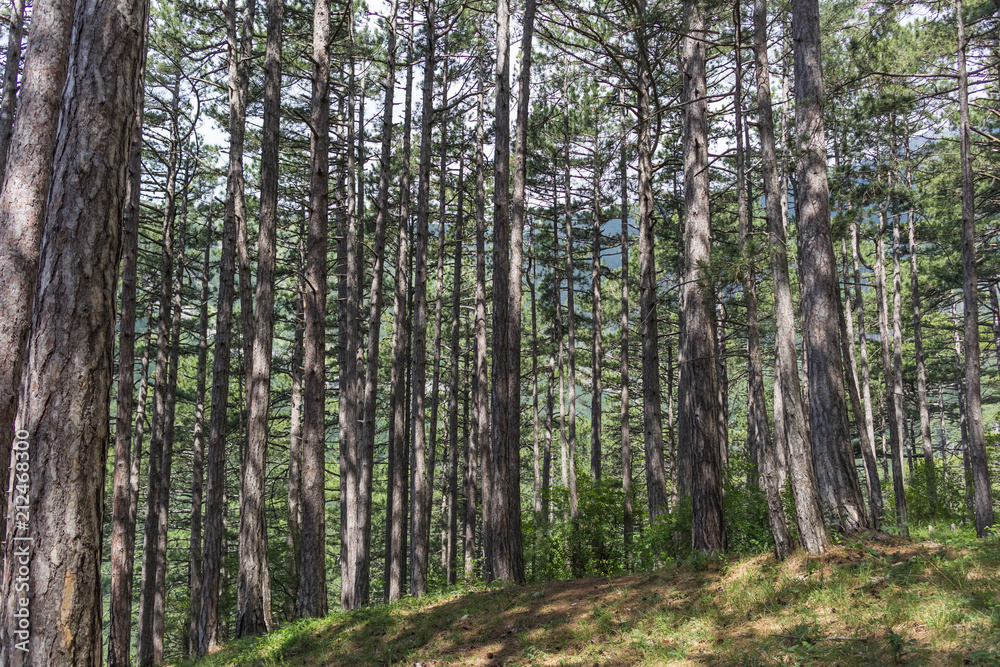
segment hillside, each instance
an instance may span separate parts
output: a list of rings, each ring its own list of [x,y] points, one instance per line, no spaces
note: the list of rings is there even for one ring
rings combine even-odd
[[[613,578],[599,577],[521,587],[490,588],[473,587],[389,606],[378,605],[353,613],[335,613],[323,619],[286,625],[264,638],[234,642],[217,653],[185,667],[221,667],[233,665],[298,665],[309,667],[340,665],[624,665],[933,664],[1000,665],[1000,539],[976,542],[958,531],[919,541],[892,539],[841,544],[820,558],[808,559],[800,552],[781,564],[769,555],[736,560],[706,559],[666,566],[654,572]]]

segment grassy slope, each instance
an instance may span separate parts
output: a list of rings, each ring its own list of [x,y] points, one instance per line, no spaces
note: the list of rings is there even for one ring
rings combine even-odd
[[[800,553],[780,564],[770,555],[728,561],[707,559],[665,567],[654,572],[614,578],[601,577],[516,588],[471,588],[351,613],[335,613],[323,619],[288,624],[264,638],[237,641],[190,667],[220,667],[232,665],[424,665],[637,665],[641,664],[712,665],[829,664],[854,665],[911,664],[1000,664],[1000,537],[979,543],[958,532],[939,531],[932,536],[941,542],[897,540],[847,543],[814,560]]]

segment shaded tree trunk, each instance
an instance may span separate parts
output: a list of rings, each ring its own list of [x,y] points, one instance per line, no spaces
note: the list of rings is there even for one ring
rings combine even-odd
[[[449,405],[449,446],[447,504],[447,545],[444,571],[448,584],[456,584],[457,531],[458,467],[459,428],[458,419],[460,310],[461,298],[464,211],[463,213],[464,162],[460,162],[460,168],[458,180],[458,202],[456,214],[451,333],[451,343]]]
[[[958,91],[960,111],[960,146],[962,181],[962,243],[965,374],[966,408],[969,436],[969,456],[972,475],[976,529],[978,537],[986,537],[989,529],[994,523],[990,477],[985,441],[980,383],[979,315],[975,239],[975,208],[968,97],[968,78],[966,70],[966,39],[962,0],[954,0],[958,27]]]
[[[766,45],[766,0],[755,0],[755,40],[754,45],[758,103],[758,129],[760,133],[766,214],[770,240],[775,296],[776,355],[775,366],[776,384],[780,384],[780,392],[775,392],[775,422],[781,426],[787,446],[788,471],[795,503],[796,519],[801,544],[809,554],[818,554],[826,550],[830,543],[824,522],[805,427],[805,415],[796,360],[794,318],[786,246],[786,239],[775,142]]]
[[[42,141],[56,147],[41,160],[52,160],[50,203],[42,219],[38,263],[38,289],[27,348],[15,337],[13,350],[26,350],[23,391],[14,435],[15,463],[27,463],[28,472],[17,471],[13,492],[27,496],[25,526],[8,531],[6,553],[24,555],[7,559],[4,566],[0,662],[13,665],[70,665],[96,667],[102,664],[101,599],[101,546],[115,324],[115,307],[121,227],[118,223],[126,194],[127,166],[139,97],[142,45],[148,9],[146,2],[81,0],[74,15],[70,7],[35,5],[35,19],[52,28],[74,19],[68,71],[64,60],[54,66],[68,79],[54,142],[47,139],[48,126],[42,126]],[[25,191],[10,187],[12,173],[21,173],[25,135],[15,127],[16,170],[8,174],[8,187],[23,210],[37,216],[40,198],[19,198]],[[27,637],[12,633],[14,616],[25,597],[30,618],[44,621],[33,624]],[[26,596],[15,588],[15,561],[47,576],[32,577]],[[44,53],[65,53],[61,27],[42,47]],[[26,81],[53,73],[43,57],[38,70],[26,72]],[[50,100],[58,105],[62,81]],[[17,650],[16,642],[25,642],[26,651]],[[25,123],[39,117],[25,114]]]
[[[858,233],[858,224],[854,222],[851,226],[851,246],[854,282],[854,297],[853,302],[859,329],[858,334],[860,346],[861,378],[861,385],[864,408],[864,425],[867,431],[873,458],[875,454],[875,440],[871,393],[870,388],[870,370],[868,356],[868,343],[860,268],[860,243]],[[881,509],[872,519],[873,528],[879,528],[885,511]],[[879,483],[879,504],[883,507],[881,488]]]
[[[10,27],[7,37],[7,46],[5,57],[2,100],[0,100],[0,186],[5,180],[8,153],[10,146],[17,100],[17,83],[20,64],[21,46],[23,38],[25,0],[13,0],[9,19]]]
[[[620,368],[621,378],[621,409],[620,416],[622,471],[624,551],[630,553],[634,528],[632,489],[632,479],[629,410],[630,395],[628,334],[629,324],[629,296],[628,279],[629,257],[629,228],[627,150],[627,131],[629,120],[625,106],[625,91],[621,88],[620,99],[622,108],[620,160],[621,232],[621,352]]]
[[[601,200],[600,180],[603,167],[599,162],[600,156],[599,133],[595,124],[593,162],[592,205],[592,223],[593,231],[592,254],[592,296],[593,340],[591,352],[592,360],[591,423],[591,473],[595,481],[600,481],[602,474],[601,448],[602,426],[602,355],[601,272]]]

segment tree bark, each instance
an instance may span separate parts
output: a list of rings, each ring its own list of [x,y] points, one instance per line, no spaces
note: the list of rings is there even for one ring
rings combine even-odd
[[[640,310],[641,326],[644,440],[649,515],[652,520],[668,511],[667,483],[663,460],[663,445],[656,303],[657,302],[653,226],[652,153],[651,130],[652,116],[650,94],[652,83],[652,69],[649,60],[648,37],[646,33],[646,0],[640,0],[637,39],[638,65],[637,112],[638,203],[637,212],[639,232]]]
[[[253,347],[251,384],[248,388],[249,397],[247,451],[241,483],[239,562],[235,635],[240,637],[264,634],[272,627],[268,570],[267,539],[264,492],[270,393],[276,251],[282,34],[284,8],[281,1],[271,0],[268,5],[264,87],[264,108],[261,167],[261,183]]]
[[[0,471],[10,471],[14,429],[38,273],[39,249],[51,179],[53,156],[66,71],[75,0],[37,0],[33,5],[20,94],[20,109],[14,122],[0,201],[0,281],[5,286],[0,292],[0,310],[4,315],[0,324]],[[4,482],[0,486],[0,506],[6,509],[10,472],[5,472]],[[6,531],[7,511],[0,513],[0,530]]]
[[[141,372],[138,414],[140,418],[135,430],[136,444],[133,451],[134,374],[135,334],[137,294],[139,215],[141,176],[143,85],[140,81],[137,109],[129,155],[127,190],[122,238],[121,267],[121,302],[117,409],[116,416],[115,462],[112,505],[111,570],[109,611],[108,665],[112,667],[130,667],[130,656],[136,505],[138,489],[138,477],[142,435],[149,345],[145,345]],[[134,485],[132,478],[133,469],[136,477]]]
[[[629,253],[629,235],[627,131],[629,121],[625,105],[625,92],[623,88],[619,94],[622,108],[620,160],[621,234],[621,358],[620,362],[621,384],[621,408],[620,417],[621,439],[623,505],[623,535],[625,552],[630,553],[634,528],[632,489],[632,479],[629,409],[630,394],[628,333],[629,325],[629,289],[628,285]]]
[[[457,553],[458,443],[459,343],[462,270],[464,211],[463,213],[464,162],[460,162],[460,168],[458,182],[458,201],[456,215],[452,307],[449,406],[449,449],[447,503],[447,546],[444,572],[448,584],[455,584],[457,579],[455,569]]]
[[[775,147],[766,40],[767,14],[766,0],[755,0],[755,35],[754,48],[757,85],[758,128],[760,134],[766,213],[771,250],[775,298],[776,354],[775,367],[776,383],[781,389],[775,391],[775,421],[784,433],[788,457],[788,469],[794,500],[800,543],[809,554],[818,554],[826,550],[830,542],[823,519],[805,428],[805,416],[796,361],[794,316],[789,276],[777,157]],[[782,440],[778,438],[776,449],[780,449]]]
[[[407,302],[410,279],[409,229],[410,185],[410,142],[412,115],[413,45],[413,10],[411,5],[407,41],[407,66],[403,130],[402,134],[403,152],[401,171],[399,224],[393,309],[393,325],[391,347],[390,408],[390,425],[387,482],[386,594],[388,602],[398,600],[402,595],[405,586],[406,558],[405,540],[406,528],[407,463],[409,439],[407,435],[407,350],[410,339],[410,314]]]
[[[595,123],[593,160],[592,213],[593,240],[592,245],[592,296],[593,340],[591,352],[592,362],[591,420],[591,473],[595,481],[600,481],[602,476],[602,453],[601,449],[602,427],[602,355],[601,270],[601,193],[600,182],[603,166],[600,162],[599,132]]]
[[[435,60],[436,30],[434,26],[436,7],[436,0],[429,0],[425,7],[426,12],[427,38],[425,53],[418,188],[418,205],[415,246],[416,261],[411,382],[413,431],[412,438],[413,475],[412,502],[415,510],[410,528],[410,591],[413,596],[420,597],[426,594],[429,544],[421,536],[429,534],[429,515],[425,515],[424,508],[428,507],[432,492],[432,481],[428,467],[427,439],[425,425],[427,330],[427,283],[429,200],[431,157],[431,124],[433,112],[433,84],[436,65]]]
[[[797,208],[800,243],[804,316],[804,349],[808,357],[809,398],[812,451],[818,491],[826,510],[843,534],[856,534],[868,526],[847,425],[847,411],[843,380],[844,367],[837,313],[839,304],[836,266],[830,228],[829,199],[823,119],[824,89],[820,50],[820,21],[818,0],[793,0],[792,25],[794,45],[796,120],[799,147]]]
[[[725,526],[722,502],[722,463],[720,459],[719,404],[714,307],[714,291],[702,269],[710,260],[710,224],[705,50],[706,26],[705,10],[699,0],[689,0],[684,4],[683,71],[683,140],[685,207],[685,275],[681,299],[682,359],[680,383],[684,387],[680,415],[682,422],[681,433],[692,438],[687,448],[692,458],[692,544],[694,549],[711,553],[725,550]]]
[[[102,664],[101,599],[101,542],[112,379],[116,291],[121,231],[118,221],[125,201],[128,159],[139,97],[141,50],[148,8],[145,2],[82,0],[73,15],[74,40],[69,48],[68,93],[62,101],[52,154],[52,187],[43,221],[38,258],[38,287],[24,367],[25,381],[16,433],[12,508],[25,507],[12,513],[15,521],[5,540],[7,554],[24,554],[6,559],[4,570],[0,662],[15,665],[36,664],[96,667]],[[35,5],[35,18],[44,27],[70,20],[65,8]],[[15,560],[35,573],[26,595],[15,588]],[[27,637],[12,632],[15,615],[22,608],[35,620]],[[40,59],[41,69],[27,72],[26,80],[49,73],[53,63]],[[38,199],[17,199],[24,209],[37,215]],[[41,48],[61,50],[63,42],[54,35]],[[15,129],[15,143],[22,148],[22,133]],[[16,650],[22,640],[27,651]],[[53,99],[58,105],[60,85]],[[24,115],[25,123],[38,116]]]
[[[0,186],[5,180],[8,153],[10,146],[17,100],[17,84],[20,65],[21,45],[23,38],[25,0],[13,0],[9,19],[10,27],[7,37],[7,46],[4,71],[2,100],[0,100]]]
[[[858,334],[860,345],[861,379],[862,396],[864,405],[864,425],[867,431],[871,455],[875,458],[875,444],[874,425],[870,384],[870,370],[868,356],[868,343],[860,268],[860,245],[858,233],[859,224],[855,223],[851,225],[851,246],[854,282],[854,297],[853,302],[859,329]],[[873,509],[872,527],[878,529],[884,516],[884,503],[882,498],[881,483],[879,482],[878,502],[879,508],[877,512]]]
[[[205,525],[201,607],[198,625],[198,657],[202,656],[219,646],[219,606],[221,575],[224,564],[223,543],[225,536],[224,511],[226,453],[225,448],[228,411],[230,360],[232,341],[232,307],[235,294],[234,279],[237,249],[237,201],[242,178],[242,160],[239,149],[242,145],[245,121],[245,89],[239,83],[238,63],[245,62],[249,55],[248,49],[243,51],[247,58],[241,57],[236,41],[236,13],[235,0],[229,0],[227,15],[227,29],[229,54],[230,110],[229,120],[230,152],[221,248],[220,271],[215,331],[215,344],[205,497]],[[248,47],[252,28],[255,0],[248,0],[244,10],[243,23],[243,45]]]
[[[980,362],[975,231],[974,177],[972,163],[969,108],[968,101],[968,78],[966,68],[966,39],[962,0],[954,0],[958,27],[958,90],[960,113],[960,125],[959,129],[962,182],[962,245],[965,351],[966,408],[969,436],[969,457],[972,476],[977,537],[986,537],[994,521],[990,476],[985,441],[980,383]]]
[[[564,111],[563,180],[564,214],[566,254],[566,281],[567,295],[566,310],[567,356],[568,373],[567,378],[567,449],[570,514],[573,525],[571,550],[575,559],[579,545],[575,543],[576,536],[575,531],[578,518],[578,500],[576,466],[576,361],[575,326],[575,281],[573,227],[571,205],[570,144],[570,103],[568,95],[568,65],[564,74],[564,95],[566,107]]]

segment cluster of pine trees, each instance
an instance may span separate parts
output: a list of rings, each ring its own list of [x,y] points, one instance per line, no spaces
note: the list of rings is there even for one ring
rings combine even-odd
[[[983,538],[994,524],[1000,337],[1000,9],[994,0],[894,4],[870,0],[755,2],[576,0],[433,0],[378,3],[96,0],[10,0],[0,109],[0,469],[6,468],[0,663],[144,666],[211,651],[227,638],[263,634],[285,620],[326,615],[333,599],[346,610],[475,579],[521,582],[649,567],[687,552],[826,550],[833,536],[907,530],[917,522],[971,522]]]

